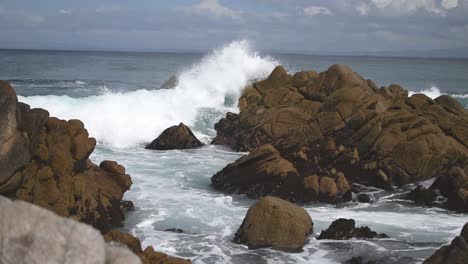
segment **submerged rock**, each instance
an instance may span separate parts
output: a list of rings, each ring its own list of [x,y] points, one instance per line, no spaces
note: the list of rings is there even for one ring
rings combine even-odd
[[[268,196],[255,203],[248,211],[246,216],[235,236],[235,241],[246,245],[251,249],[270,247],[274,249],[288,251],[301,251],[308,237],[313,231],[313,223],[309,214],[303,209],[289,202],[274,197]]]
[[[187,149],[191,149],[201,147],[205,145],[197,139],[192,132],[187,126],[181,123],[177,126],[173,126],[163,131],[161,135],[156,139],[146,146],[146,149],[159,150]]]
[[[463,264],[467,263],[468,257],[468,222],[463,228],[461,232],[460,236],[455,237],[452,241],[450,245],[443,246],[439,249],[430,257],[423,262],[423,264],[443,264],[447,263],[454,264]]]
[[[360,227],[355,228],[355,221],[352,219],[345,219],[341,218],[333,221],[329,228],[321,232],[321,233],[317,239],[325,239],[342,240],[346,240],[352,238],[388,238],[387,234],[379,234],[371,230],[368,226]]]
[[[438,194],[436,191],[429,189],[424,188],[423,186],[419,185],[409,193],[406,197],[406,198],[415,202],[416,204],[428,206],[432,206],[436,202]]]
[[[121,208],[121,200],[125,191],[129,189],[132,183],[129,175],[125,175],[125,169],[115,162],[103,162],[99,167],[89,160],[89,156],[93,151],[97,140],[90,138],[82,122],[78,120],[72,120],[66,121],[51,117],[47,111],[42,109],[30,109],[29,105],[17,102],[17,98],[13,89],[8,83],[0,81],[0,153],[0,195],[33,203],[50,210],[61,216],[68,217],[90,224],[103,231],[107,230],[113,226],[120,226],[125,217]]]
[[[43,209],[32,204],[19,201],[12,201],[0,196],[0,245],[0,263],[31,264],[40,264],[44,263],[59,264],[91,263],[102,264],[137,264],[141,263],[139,258],[127,248],[114,245],[107,244],[99,232],[90,226],[73,220],[60,217],[48,210]]]
[[[123,245],[127,247],[134,253],[139,256],[143,264],[188,264],[192,261],[174,257],[172,257],[160,252],[156,252],[152,246],[150,246],[143,250],[139,239],[135,237],[130,234],[126,233],[116,230],[112,230],[105,235],[104,238],[107,242],[112,243],[117,243]]]
[[[276,187],[270,188],[268,173],[259,181],[255,179],[236,189],[243,193],[250,191],[248,184],[255,190],[265,186],[264,195],[289,192],[288,200],[303,201],[319,200],[332,203],[349,200],[349,184],[356,183],[390,190],[397,186],[446,175],[454,167],[464,168],[468,159],[468,113],[455,99],[445,96],[433,100],[421,93],[408,97],[408,92],[397,85],[379,88],[371,81],[365,79],[345,65],[333,65],[326,71],[319,73],[311,71],[289,75],[283,67],[278,66],[267,79],[257,82],[246,88],[239,100],[240,114],[230,113],[216,124],[217,135],[212,143],[226,145],[236,150],[252,152],[266,144],[272,145],[283,159],[290,162],[297,174],[292,183],[287,180],[277,183],[274,171],[271,175]],[[443,196],[450,196],[452,207],[459,211],[465,205],[468,189],[463,185],[448,179],[442,184],[456,184],[452,193],[441,191]],[[213,186],[228,191],[233,190],[230,177],[225,177],[226,182],[219,181]],[[290,192],[291,185],[296,185],[298,177],[304,184]],[[233,176],[235,171],[230,164]],[[220,179],[218,174],[213,177]]]

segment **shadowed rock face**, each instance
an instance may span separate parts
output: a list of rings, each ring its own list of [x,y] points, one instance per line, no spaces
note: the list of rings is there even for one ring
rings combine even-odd
[[[90,138],[82,122],[78,120],[72,120],[66,121],[51,117],[47,111],[42,109],[31,109],[28,105],[17,102],[17,98],[13,89],[8,83],[0,81],[0,129],[0,195],[22,200],[35,204],[50,210],[62,216],[69,217],[92,225],[103,231],[113,226],[120,225],[124,219],[124,215],[121,209],[121,200],[124,192],[131,187],[131,177],[125,174],[125,168],[114,162],[106,161],[97,166],[88,159],[96,144],[96,139]]]
[[[73,220],[60,217],[49,211],[22,201],[12,201],[0,195],[0,245],[0,263],[10,264],[41,264],[45,263],[58,264],[92,263],[101,264],[137,264],[141,263],[139,258],[129,250],[124,247],[106,244],[99,231],[91,227]]]
[[[248,211],[246,216],[241,226],[235,236],[235,241],[246,245],[251,249],[267,247],[272,247],[273,249],[289,251],[301,251],[308,237],[313,231],[313,223],[311,218],[305,210],[289,202],[273,197],[269,196],[262,199],[251,207]]]
[[[146,149],[159,150],[187,149],[191,149],[201,147],[203,146],[203,143],[198,140],[187,126],[182,123],[181,122],[178,126],[174,126],[167,129],[156,139],[148,145],[147,144]]]
[[[348,184],[357,183],[388,189],[409,183],[439,176],[445,178],[453,167],[465,168],[468,158],[468,113],[456,100],[448,96],[442,96],[434,100],[420,94],[409,97],[407,91],[396,85],[379,88],[371,81],[365,79],[344,65],[334,65],[322,73],[310,71],[290,75],[279,65],[267,79],[253,84],[245,89],[239,101],[240,114],[230,113],[216,125],[217,135],[212,144],[224,144],[238,151],[252,151],[266,144],[270,144],[278,151],[280,156],[292,164],[303,183],[291,192],[289,182],[273,180],[278,187],[274,190],[283,189],[291,194],[283,197],[292,200],[306,201],[318,200],[335,202],[351,198],[346,194]],[[255,178],[246,175],[238,176],[234,172],[241,163],[237,162],[228,166],[232,176],[219,181],[219,173],[214,176],[215,187],[224,190],[244,193],[248,185],[264,185],[264,182],[242,182],[237,187],[231,183],[237,181],[230,177],[249,179]],[[465,185],[456,180],[454,183],[460,197],[451,199],[460,204],[460,200],[467,201]]]
[[[430,257],[423,262],[423,264],[443,264],[447,263],[454,264],[463,264],[467,263],[468,257],[468,222],[463,228],[460,235],[453,239],[450,245],[443,246],[438,250]]]

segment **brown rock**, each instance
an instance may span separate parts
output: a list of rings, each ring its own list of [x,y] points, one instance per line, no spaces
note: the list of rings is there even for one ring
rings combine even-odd
[[[320,235],[317,239],[323,239],[344,240],[349,239],[354,237],[357,238],[388,238],[387,234],[379,234],[371,230],[367,226],[355,228],[355,221],[352,219],[345,219],[341,218],[332,222],[328,229],[322,231]]]
[[[454,264],[465,264],[468,258],[468,225],[466,223],[461,232],[460,236],[455,237],[452,241],[450,245],[443,246],[439,249],[430,257],[423,262],[423,264],[443,264],[447,263]]]
[[[150,246],[143,250],[142,249],[140,240],[130,234],[115,230],[112,230],[105,235],[104,238],[106,242],[115,242],[126,246],[137,255],[139,256],[143,264],[188,264],[192,262],[189,260],[169,256],[163,253],[154,251],[154,247]]]
[[[235,237],[235,241],[246,245],[251,249],[267,247],[271,247],[274,249],[290,251],[300,251],[304,245],[308,236],[313,232],[313,225],[312,220],[308,213],[303,209],[293,204],[275,197],[268,196],[260,200],[249,209],[245,218]]]
[[[194,135],[190,129],[181,122],[178,126],[174,126],[167,129],[156,139],[148,145],[147,144],[146,149],[161,150],[184,149],[189,149],[196,148],[204,146]]]

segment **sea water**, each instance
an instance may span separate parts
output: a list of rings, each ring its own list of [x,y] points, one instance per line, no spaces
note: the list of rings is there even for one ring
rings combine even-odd
[[[232,243],[233,237],[248,209],[255,201],[240,195],[228,195],[215,190],[210,185],[211,176],[228,164],[244,155],[219,146],[207,146],[196,150],[153,151],[143,149],[144,145],[158,136],[166,128],[184,121],[201,140],[207,143],[215,136],[214,124],[229,111],[238,113],[237,100],[244,86],[257,79],[265,78],[277,64],[284,64],[290,73],[301,70],[322,71],[334,63],[345,63],[366,78],[372,79],[379,85],[400,84],[414,93],[422,92],[433,98],[443,94],[451,94],[468,107],[468,60],[318,56],[282,54],[260,54],[245,41],[237,41],[205,54],[50,51],[32,51],[0,50],[0,79],[6,79],[16,88],[20,101],[49,110],[51,115],[66,119],[77,118],[83,121],[90,134],[99,141],[91,159],[97,163],[103,160],[115,160],[124,165],[134,184],[124,197],[135,202],[135,211],[128,213],[123,229],[139,237],[145,247],[151,245],[157,250],[178,256],[192,259],[194,263],[340,263],[355,256],[369,257],[382,263],[419,263],[443,244],[449,243],[459,232],[468,219],[468,214],[458,214],[441,209],[421,207],[401,199],[401,195],[415,186],[406,186],[394,193],[369,188],[368,192],[374,199],[372,204],[346,203],[338,206],[314,203],[303,205],[314,220],[314,233],[318,234],[337,218],[354,218],[359,225],[367,225],[376,231],[388,234],[390,239],[336,241],[311,238],[302,253],[285,253],[267,249],[249,250],[243,245]],[[179,84],[175,89],[161,90],[160,86],[173,74],[179,75]],[[182,229],[183,233],[164,231],[171,228]]]

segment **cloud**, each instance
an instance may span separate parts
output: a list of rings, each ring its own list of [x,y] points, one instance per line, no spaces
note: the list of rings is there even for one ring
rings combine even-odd
[[[365,1],[359,2],[355,5],[355,9],[359,14],[364,15],[368,14],[372,8],[377,11],[384,12],[389,16],[411,15],[419,11],[422,11],[442,16],[445,16],[448,10],[458,7],[458,0],[363,0]]]
[[[330,15],[333,13],[327,7],[319,6],[308,6],[303,9],[304,13],[305,14],[310,16],[323,15]]]
[[[458,0],[442,0],[441,2],[441,6],[446,9],[449,10],[457,7],[458,5]]]
[[[361,15],[366,15],[368,14],[370,10],[370,6],[367,4],[363,2],[361,2],[357,4],[355,8],[357,12]]]
[[[195,13],[201,15],[207,15],[205,14],[211,15],[217,17],[229,17],[235,19],[239,19],[242,12],[231,9],[220,4],[219,0],[201,0],[199,3],[188,7],[184,7],[181,9],[191,13]]]
[[[72,10],[68,9],[61,9],[60,11],[59,9],[59,14],[66,15],[71,15],[73,13]]]

